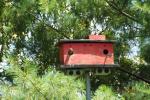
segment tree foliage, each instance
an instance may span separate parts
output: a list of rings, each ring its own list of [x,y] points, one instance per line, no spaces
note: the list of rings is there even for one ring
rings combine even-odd
[[[2,96],[0,96],[1,97],[4,99],[15,99],[31,100],[35,99],[50,100],[48,99],[55,100],[69,99],[74,100],[83,99],[85,98],[84,85],[80,80],[78,80],[74,77],[64,76],[64,74],[57,71],[53,69],[49,69],[42,77],[38,77],[36,71],[37,73],[37,68],[35,64],[35,63],[32,62],[27,60],[25,61],[27,62],[22,65],[24,67],[24,71],[21,70],[14,60],[11,60],[11,67],[8,71],[7,69],[7,73],[11,73],[14,75],[13,82],[12,84],[1,84],[0,87],[1,92]],[[75,85],[74,83],[75,80]]]
[[[122,67],[130,71],[139,75],[146,75],[146,79],[150,75],[148,74],[150,59],[149,54],[150,22],[150,1],[146,0],[1,0],[0,3],[0,62],[2,62],[6,59],[13,59],[9,57],[13,56],[17,64],[13,65],[21,69],[15,69],[19,72],[14,72],[21,76],[19,79],[18,75],[14,80],[22,83],[12,87],[18,94],[17,90],[21,91],[24,87],[26,94],[21,97],[29,96],[33,97],[39,93],[33,88],[32,82],[41,84],[48,86],[46,81],[50,81],[47,77],[52,77],[49,71],[49,67],[55,68],[59,67],[58,52],[58,48],[57,44],[60,39],[81,39],[92,33],[102,34],[106,35],[108,39],[113,39],[117,40],[115,48],[115,61],[119,63]],[[93,77],[92,82],[93,90],[96,90],[100,84],[105,83],[113,85],[117,87],[121,87],[121,89],[134,79],[128,75],[119,71],[114,71],[111,75],[106,78]],[[135,57],[139,60],[134,59],[132,60],[128,57],[135,55],[131,52],[134,46],[138,48],[137,56]],[[26,71],[33,67],[37,67],[36,71],[32,74],[27,73]],[[70,97],[73,94],[68,94],[69,88],[65,93],[60,95],[61,97],[66,96]],[[33,61],[35,65],[29,64],[27,68],[23,65],[29,62],[26,59]],[[57,92],[64,90],[65,86],[57,81],[56,77],[56,84],[63,86]],[[44,90],[39,87],[40,92],[41,91],[46,95],[49,90]],[[28,81],[24,83],[23,79],[30,78],[32,81]],[[4,71],[2,75],[7,77],[12,75],[4,74]],[[56,76],[61,76],[62,74],[55,72]],[[74,83],[64,76],[64,79],[68,80],[72,84]],[[70,86],[76,90],[76,86]],[[40,77],[35,74],[41,75],[42,78],[38,78]],[[23,84],[30,87],[25,88]],[[8,86],[6,86],[4,90],[7,90]],[[12,97],[12,93],[8,96],[8,97]],[[58,80],[64,80],[59,77]],[[40,93],[39,97],[43,98]],[[35,78],[35,82],[31,77]],[[58,95],[54,93],[53,96]],[[45,72],[49,72],[46,75]],[[53,88],[50,85],[49,88]],[[42,83],[43,80],[45,83]]]
[[[83,0],[79,1],[73,0],[68,1],[66,0],[23,0],[22,1],[18,0],[9,0],[7,1],[1,1],[0,19],[1,25],[0,24],[1,42],[2,48],[1,53],[1,57],[7,55],[7,50],[12,47],[8,46],[12,43],[15,47],[14,54],[19,54],[22,52],[26,53],[28,52],[27,56],[31,56],[36,59],[40,66],[42,65],[44,67],[43,70],[50,64],[58,64],[58,58],[56,55],[58,50],[56,44],[60,38],[83,38],[92,32],[96,32],[99,34],[106,34],[108,38],[112,39],[116,39],[119,41],[118,46],[119,50],[117,56],[126,56],[130,46],[129,41],[133,40],[137,37],[146,38],[149,36],[148,25],[149,17],[147,17],[149,13],[148,12],[149,7],[148,6],[148,1],[128,0],[100,0],[102,1],[96,0]]]

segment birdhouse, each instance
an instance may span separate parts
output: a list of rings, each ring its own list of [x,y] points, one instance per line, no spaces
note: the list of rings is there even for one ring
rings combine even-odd
[[[98,68],[111,68],[116,67],[116,64],[114,62],[114,54],[113,45],[115,41],[113,40],[106,40],[106,39],[105,35],[90,35],[89,34],[88,39],[68,39],[60,40],[59,45],[60,60],[61,68],[64,69],[74,68],[75,69],[84,69],[91,68],[89,69]]]

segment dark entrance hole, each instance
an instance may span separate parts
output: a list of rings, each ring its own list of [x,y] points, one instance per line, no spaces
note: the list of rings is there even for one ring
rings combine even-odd
[[[102,73],[102,68],[100,68],[99,70],[98,68],[98,73]]]
[[[109,73],[109,69],[107,68],[105,68],[104,72],[107,73]]]
[[[73,75],[73,71],[69,71],[69,75]]]
[[[71,47],[68,51],[68,55],[71,56],[69,55],[73,55],[73,53],[74,53],[72,48]]]
[[[104,49],[103,52],[103,54],[107,55],[109,51],[106,49]]]
[[[76,71],[76,74],[79,75],[80,75],[80,71]]]

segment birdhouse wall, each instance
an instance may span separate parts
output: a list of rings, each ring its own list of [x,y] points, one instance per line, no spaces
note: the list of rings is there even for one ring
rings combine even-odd
[[[113,43],[62,43],[60,46],[60,60],[61,64],[66,65],[85,65],[102,64],[114,64],[114,58]],[[73,52],[73,54],[71,55],[68,54],[68,51],[71,49]]]

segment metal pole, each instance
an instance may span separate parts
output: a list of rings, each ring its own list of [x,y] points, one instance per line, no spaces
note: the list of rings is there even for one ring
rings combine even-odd
[[[89,73],[86,73],[86,100],[91,100],[91,89],[90,91],[91,87],[90,81],[90,77]]]

